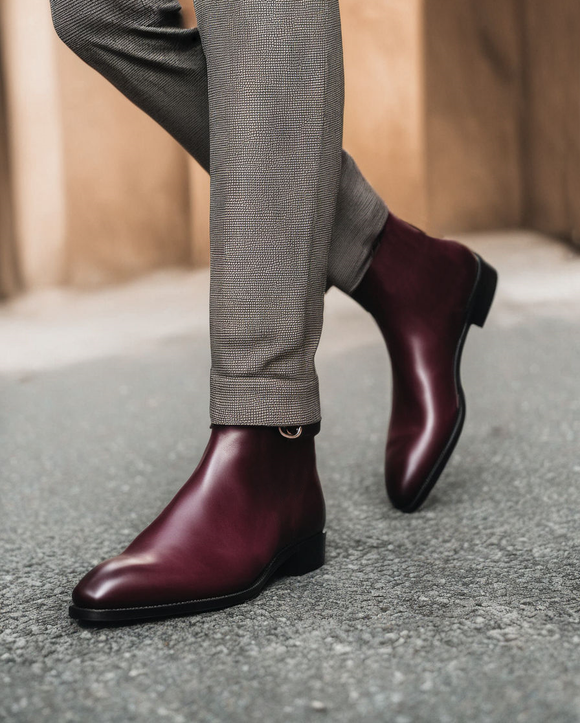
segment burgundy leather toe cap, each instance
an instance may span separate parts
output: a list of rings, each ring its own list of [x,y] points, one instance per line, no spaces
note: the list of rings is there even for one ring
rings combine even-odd
[[[460,411],[459,407],[452,411],[449,404],[446,413],[434,414],[430,424],[417,422],[412,428],[413,432],[403,433],[394,431],[395,423],[392,423],[388,441],[385,462],[385,479],[388,496],[394,507],[404,512],[415,511],[434,477],[439,473],[448,441],[453,436],[454,430],[460,420]]]
[[[91,609],[106,609],[126,607],[130,606],[136,602],[143,603],[138,593],[139,586],[139,579],[144,577],[143,573],[139,574],[139,564],[132,556],[120,555],[100,563],[84,576],[74,589],[72,595],[73,603],[79,607]]]

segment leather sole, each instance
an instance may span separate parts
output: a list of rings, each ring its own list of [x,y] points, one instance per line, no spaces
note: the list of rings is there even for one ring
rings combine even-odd
[[[497,286],[498,276],[497,271],[478,255],[474,254],[478,262],[478,270],[475,283],[467,305],[465,322],[459,342],[456,350],[454,366],[455,381],[459,397],[459,411],[457,421],[450,437],[438,460],[412,503],[404,507],[397,508],[402,512],[411,513],[417,510],[425,501],[440,477],[455,448],[461,434],[465,420],[466,408],[465,394],[461,383],[460,370],[461,357],[469,328],[473,324],[483,328],[493,302]]]
[[[325,563],[325,532],[321,532],[303,541],[287,547],[278,553],[257,579],[247,589],[217,597],[165,604],[122,608],[100,609],[92,609],[80,607],[73,604],[69,608],[70,617],[82,621],[93,623],[118,623],[194,614],[221,609],[243,603],[254,598],[259,594],[274,575],[298,576],[316,570]]]

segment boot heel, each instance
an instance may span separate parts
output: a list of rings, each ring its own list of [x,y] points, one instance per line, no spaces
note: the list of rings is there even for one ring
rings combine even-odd
[[[469,323],[475,324],[480,327],[484,326],[486,320],[493,301],[497,285],[498,277],[497,271],[476,254],[480,265],[480,274],[474,294],[470,316]]]
[[[284,575],[293,576],[299,576],[315,570],[321,567],[325,561],[325,537],[326,533],[322,532],[307,540],[299,545],[288,560],[280,567],[279,572]]]

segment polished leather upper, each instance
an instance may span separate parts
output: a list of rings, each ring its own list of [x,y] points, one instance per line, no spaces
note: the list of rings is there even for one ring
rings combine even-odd
[[[251,584],[280,550],[323,530],[325,519],[325,507],[316,467],[313,435],[305,434],[297,439],[285,439],[275,427],[214,426],[202,459],[190,478],[156,519],[119,555],[100,564],[83,578],[73,592],[73,602],[80,607],[98,609],[167,604],[218,596],[242,590]]]
[[[394,505],[403,510],[413,503],[448,442],[458,418],[460,401],[454,370],[458,346],[465,326],[467,306],[476,282],[478,266],[476,257],[470,250],[456,242],[432,238],[390,213],[375,254],[368,270],[353,295],[375,318],[385,339],[391,360],[393,384],[391,417],[388,434],[385,467],[387,491]]]

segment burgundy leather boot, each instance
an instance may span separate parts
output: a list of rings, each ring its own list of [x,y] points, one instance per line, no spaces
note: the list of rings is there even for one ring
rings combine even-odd
[[[314,570],[324,564],[325,506],[316,467],[314,438],[320,424],[296,428],[280,428],[212,425],[210,440],[196,470],[165,509],[121,554],[98,565],[83,578],[73,592],[73,604],[68,611],[73,618],[97,622],[127,621],[209,611],[234,605],[256,597],[275,573],[298,575]]]
[[[497,282],[497,272],[478,256],[457,242],[432,238],[390,213],[369,268],[352,295],[375,319],[384,337],[391,360],[393,385],[391,417],[386,448],[385,472],[387,491],[394,506],[404,512],[414,512],[425,500],[443,471],[460,436],[465,416],[465,400],[460,378],[460,360],[467,332],[471,324],[483,326],[492,303]]]

